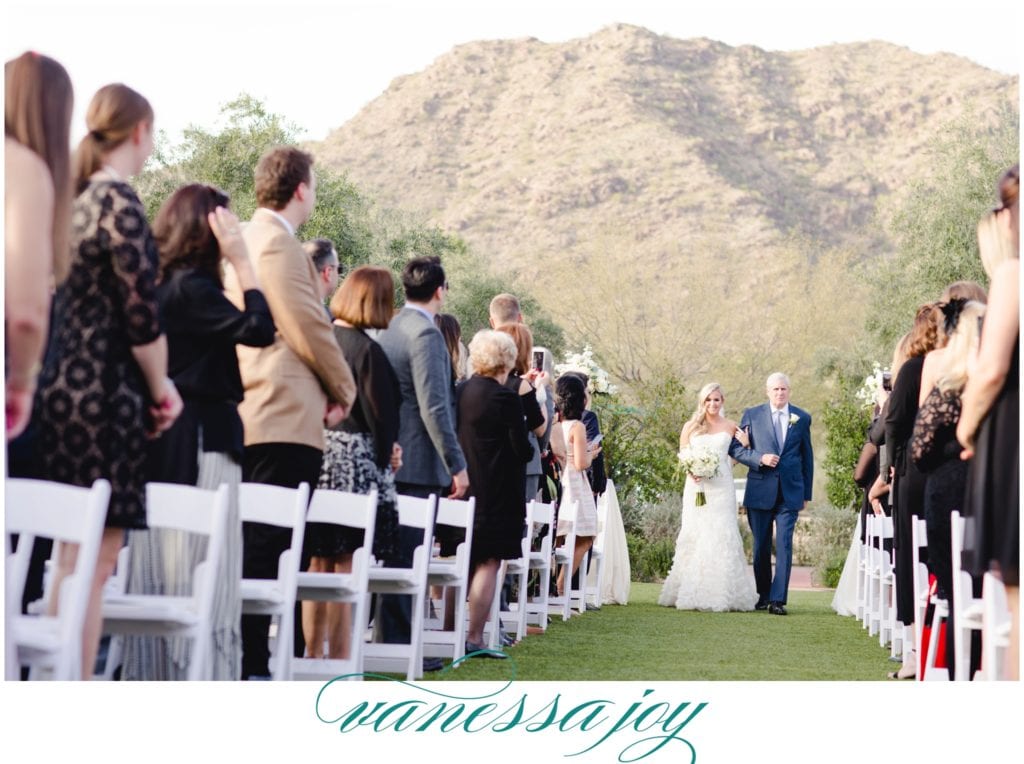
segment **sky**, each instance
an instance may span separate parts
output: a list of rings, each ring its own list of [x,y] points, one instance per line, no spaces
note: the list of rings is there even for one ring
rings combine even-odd
[[[284,4],[252,0],[93,2],[61,0],[6,0],[0,30],[5,61],[29,48],[58,58],[72,75],[76,96],[73,136],[82,136],[87,98],[106,82],[123,81],[146,95],[156,110],[157,127],[174,140],[187,124],[215,127],[221,106],[244,91],[265,101],[271,111],[285,115],[305,139],[320,140],[383,92],[395,77],[420,71],[458,44],[483,39],[535,37],[548,43],[588,36],[610,23],[625,22],[676,38],[707,37],[735,46],[749,44],[769,50],[795,50],[841,42],[884,40],[922,53],[951,52],[1003,73],[1020,74],[1017,3],[1001,1],[903,0],[843,2],[687,2],[538,0],[448,0],[415,2],[411,0],[292,0]]]

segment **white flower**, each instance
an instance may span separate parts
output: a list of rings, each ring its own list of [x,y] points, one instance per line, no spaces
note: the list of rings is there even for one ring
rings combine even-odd
[[[678,455],[683,470],[690,475],[701,478],[712,478],[718,474],[719,466],[719,455],[717,451],[703,446],[691,446],[681,449]]]
[[[586,345],[581,353],[569,353],[564,363],[556,364],[554,368],[557,377],[567,372],[582,372],[589,377],[588,390],[592,393],[617,394],[617,387],[611,383],[607,371],[598,366],[593,357],[593,352],[590,346]]]
[[[869,408],[874,406],[877,401],[878,392],[882,389],[883,377],[883,370],[877,362],[873,364],[873,372],[865,378],[861,387],[856,391],[855,396],[862,406]]]
[[[799,420],[799,417],[795,414],[791,414],[789,418],[789,426],[791,427],[796,424]]]

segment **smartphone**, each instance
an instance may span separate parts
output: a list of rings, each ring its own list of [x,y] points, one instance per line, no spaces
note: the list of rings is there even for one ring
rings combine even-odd
[[[591,447],[598,445],[603,439],[603,433],[599,433],[594,439],[588,442],[588,446]]]
[[[544,352],[535,350],[533,353],[533,369],[539,371],[543,370]]]
[[[883,390],[891,392],[892,388],[892,377],[891,372],[885,371],[882,375],[882,384]]]

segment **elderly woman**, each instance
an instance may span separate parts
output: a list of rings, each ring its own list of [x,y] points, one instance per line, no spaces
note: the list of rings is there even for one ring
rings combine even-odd
[[[486,330],[477,333],[469,345],[470,361],[474,375],[457,389],[458,439],[466,456],[471,495],[476,498],[469,593],[469,623],[466,646],[467,654],[483,650],[483,629],[494,596],[497,573],[502,560],[519,558],[525,512],[525,467],[532,454],[518,395],[506,387],[507,378],[516,361],[517,351],[515,343],[507,334]],[[503,658],[503,653],[481,651],[480,656]]]

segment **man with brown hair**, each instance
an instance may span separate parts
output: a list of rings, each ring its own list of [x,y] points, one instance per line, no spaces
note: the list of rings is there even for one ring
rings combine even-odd
[[[264,348],[238,347],[238,358],[245,396],[239,408],[244,427],[243,481],[294,487],[305,481],[313,490],[318,484],[324,445],[324,427],[336,424],[346,416],[356,394],[353,377],[333,334],[316,286],[316,269],[295,235],[295,229],[307,221],[316,202],[316,180],[310,155],[294,147],[282,146],[266,151],[255,168],[255,188],[258,208],[242,233],[277,328],[274,344]],[[276,578],[279,554],[290,545],[290,530],[257,523],[243,524],[243,578]],[[242,616],[242,679],[269,676],[269,616]],[[230,266],[225,281],[228,298],[241,308],[245,297]]]

